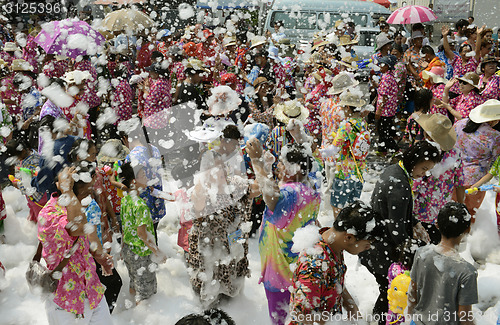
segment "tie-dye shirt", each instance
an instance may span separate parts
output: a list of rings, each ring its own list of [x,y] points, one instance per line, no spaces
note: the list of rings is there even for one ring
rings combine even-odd
[[[312,223],[316,222],[320,204],[320,197],[319,193],[307,186],[301,183],[287,183],[280,186],[280,196],[274,211],[270,211],[267,207],[264,213],[259,241],[259,249],[261,257],[261,277],[258,283],[263,283],[266,290],[276,292],[285,289],[292,285],[292,272],[289,264],[296,263],[299,254],[290,251],[293,244],[292,238],[296,230]]]
[[[105,287],[102,285],[96,272],[96,266],[93,258],[89,250],[89,243],[88,239],[84,237],[80,237],[76,245],[76,250],[70,258],[68,264],[63,270],[54,297],[54,303],[66,311],[76,314],[84,314],[85,299],[88,298],[91,310],[97,307],[104,295]],[[43,209],[39,212],[38,233],[38,238],[42,244],[42,256],[46,263],[49,270],[55,269],[63,259],[67,252],[71,249],[76,238],[69,235],[66,227],[68,223],[66,208],[58,204],[58,197],[52,196]]]

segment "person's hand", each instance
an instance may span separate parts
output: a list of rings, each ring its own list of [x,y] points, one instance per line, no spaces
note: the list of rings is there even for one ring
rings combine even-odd
[[[57,188],[64,194],[67,193],[72,192],[73,190],[74,181],[73,174],[75,174],[75,167],[65,167],[59,172],[58,176],[58,180],[56,183]]]
[[[375,120],[378,120],[376,121],[380,120],[381,116],[381,111],[379,110],[378,109],[375,113]]]
[[[257,138],[252,138],[247,141],[246,146],[246,151],[248,155],[251,159],[260,159],[262,156],[263,150],[262,146],[260,142]]]
[[[420,222],[416,224],[413,229],[413,236],[415,239],[419,239],[427,243],[430,243],[430,237],[428,233],[425,229]]]
[[[420,67],[422,67],[424,69],[428,67],[429,63],[426,61],[422,60],[421,59],[418,63]]]
[[[454,78],[450,80],[446,83],[445,88],[445,89],[449,90],[454,84],[458,82],[458,79]]]
[[[486,25],[483,25],[482,27],[477,30],[477,34],[479,35],[486,29]]]
[[[104,254],[95,254],[94,259],[101,265],[102,269],[102,274],[105,276],[109,276],[113,274],[112,268],[113,269],[114,268],[112,256],[106,253],[102,253]]]
[[[302,122],[296,119],[290,119],[290,120],[287,126],[287,131],[289,131],[292,136],[293,136],[298,134],[299,136],[301,131],[303,127],[303,126]]]
[[[441,28],[441,33],[443,37],[446,37],[448,34],[450,30],[448,26],[447,25],[443,25]]]
[[[493,186],[493,190],[497,193],[500,193],[500,186]]]

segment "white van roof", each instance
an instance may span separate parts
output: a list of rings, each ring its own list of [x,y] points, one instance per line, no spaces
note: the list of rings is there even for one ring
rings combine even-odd
[[[282,10],[305,11],[311,10],[312,11],[338,11],[342,13],[347,13],[354,12],[361,13],[361,12],[390,15],[391,11],[381,5],[372,2],[352,0],[313,0],[276,0],[273,6],[272,10]]]

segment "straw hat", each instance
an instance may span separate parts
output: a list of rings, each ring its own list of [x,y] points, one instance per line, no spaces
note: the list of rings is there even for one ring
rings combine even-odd
[[[11,42],[6,42],[4,46],[3,51],[8,52],[20,51],[20,48],[15,44],[17,43]]]
[[[127,147],[123,145],[121,141],[117,139],[110,139],[103,145],[97,157],[97,161],[101,164],[106,163],[113,163],[119,160],[124,160],[130,151]]]
[[[267,42],[266,38],[262,36],[256,36],[251,40],[251,44],[250,49],[251,49],[260,45],[266,44]]]
[[[456,141],[456,133],[453,127],[453,125],[449,118],[441,114],[422,114],[417,118],[415,120],[433,140],[438,143],[443,151],[447,151],[451,150],[454,146]]]
[[[296,119],[305,122],[309,116],[309,112],[307,108],[302,105],[301,103],[295,100],[287,101],[283,103],[277,104],[274,109],[274,114],[277,120],[287,125],[291,119]]]
[[[359,82],[350,77],[346,72],[341,72],[332,79],[332,87],[328,90],[327,95],[334,95],[339,94],[346,90],[359,84]]]
[[[253,83],[253,87],[256,88],[260,85],[266,83],[268,83],[268,80],[264,77],[258,77],[258,79],[257,77]]]
[[[343,93],[340,95],[340,99],[339,106],[348,106],[361,107],[365,105],[366,101],[362,99],[360,95],[359,94],[355,94],[347,90],[347,91]]]
[[[479,75],[473,72],[468,72],[462,77],[456,78],[459,80],[467,83],[473,86],[474,87],[479,89]]]
[[[322,81],[323,79],[323,78],[318,71],[315,71],[315,72],[311,74],[317,81]],[[331,76],[332,75],[332,71],[328,69],[325,68],[324,71],[327,76]]]
[[[343,35],[339,37],[339,44],[340,46],[344,46],[356,44],[358,43],[358,40],[356,39],[353,40],[349,35]]]
[[[190,58],[187,63],[186,65],[186,69],[192,69],[196,71],[201,71],[209,73],[211,71],[205,67],[203,61],[202,61],[198,59]]]
[[[2,59],[0,59],[0,69],[3,68],[7,67],[8,65],[9,64]]]
[[[445,69],[443,67],[439,66],[434,66],[428,71],[426,70],[422,71],[422,79],[427,80],[431,78],[434,84],[442,83],[446,83],[447,81],[444,77],[445,73]]]
[[[482,70],[485,64],[490,63],[497,63],[498,66],[499,61],[495,56],[487,55],[486,55],[483,59],[480,64],[480,69]]]
[[[469,117],[473,122],[478,123],[482,123],[496,120],[500,120],[500,101],[495,99],[491,99],[478,106],[471,110]]]
[[[81,84],[82,82],[91,78],[91,74],[87,71],[74,70],[74,71],[67,72],[62,79],[67,83],[70,84],[74,83],[77,84]]]
[[[14,59],[12,62],[10,67],[12,71],[33,71],[33,69],[34,69],[32,65],[23,59]]]

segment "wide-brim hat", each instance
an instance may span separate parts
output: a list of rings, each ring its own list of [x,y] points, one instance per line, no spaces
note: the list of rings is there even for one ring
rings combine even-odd
[[[70,84],[81,84],[82,82],[91,78],[91,74],[87,71],[74,70],[66,73],[62,79],[67,83]]]
[[[324,79],[318,71],[316,71],[310,74],[318,81],[322,81]],[[328,69],[324,69],[325,75],[326,76],[330,76],[332,75],[332,71]]]
[[[414,119],[434,141],[439,144],[439,145],[443,151],[447,151],[451,150],[454,146],[456,141],[457,136],[452,124],[451,120],[447,117],[441,114],[422,114]]]
[[[365,105],[366,105],[366,101],[359,95],[361,94],[355,94],[349,91],[345,91],[347,92],[341,94],[340,97],[340,101],[338,105],[341,106],[346,106],[361,107]]]
[[[497,63],[498,66],[499,61],[495,56],[487,55],[483,58],[483,59],[480,64],[480,69],[482,69],[485,64],[490,63]]]
[[[394,42],[394,41],[390,39],[384,34],[380,34],[376,37],[376,41],[377,49],[379,50],[386,45]]]
[[[261,85],[265,83],[266,83],[270,82],[266,79],[268,78],[262,77],[258,77],[258,79],[257,77],[253,83],[253,87],[256,88]]]
[[[332,87],[327,91],[327,95],[337,95],[350,88],[358,85],[360,83],[356,80],[350,77],[350,75],[345,72],[341,72],[332,79]]]
[[[270,46],[268,49],[268,57],[274,60],[281,62],[282,60],[279,56],[279,50],[278,48],[274,46]]]
[[[251,44],[250,49],[251,49],[257,46],[262,45],[267,43],[267,42],[266,38],[261,36],[257,36],[251,40]]]
[[[309,110],[299,102],[296,100],[290,100],[283,103],[277,104],[274,109],[274,114],[277,120],[287,125],[291,119],[296,119],[305,122],[309,116]]]
[[[464,76],[457,78],[459,80],[467,83],[478,89],[479,89],[479,82],[480,76],[473,72],[469,72],[464,75]]]
[[[323,40],[318,42],[317,42],[312,46],[311,51],[313,51],[322,46],[328,45],[329,44],[333,42],[330,40]]]
[[[444,75],[445,70],[441,67],[435,67],[428,71],[426,70],[422,71],[422,79],[425,80],[432,79],[433,83],[435,84],[442,83],[446,84],[447,80],[443,77]],[[441,69],[443,73],[441,75]]]
[[[7,52],[12,51],[10,52],[16,51],[20,51],[20,48],[15,44],[17,43],[11,42],[6,42],[3,48],[3,51]]]
[[[343,35],[339,37],[339,45],[342,46],[353,45],[358,43],[358,40],[356,39],[350,39],[352,38],[348,35]]]
[[[97,158],[98,163],[102,164],[105,163],[113,163],[119,160],[124,160],[130,151],[127,147],[123,145],[121,141],[117,139],[110,139],[102,146]]]
[[[186,69],[192,69],[196,71],[206,72],[208,73],[211,71],[205,67],[203,61],[202,61],[198,59],[190,58],[187,63],[186,65]]]
[[[469,115],[469,119],[476,123],[483,123],[491,121],[500,120],[500,101],[495,99],[491,99],[478,106],[471,110]]]
[[[32,65],[28,62],[23,59],[14,59],[10,65],[11,71],[33,71],[34,69]]]

